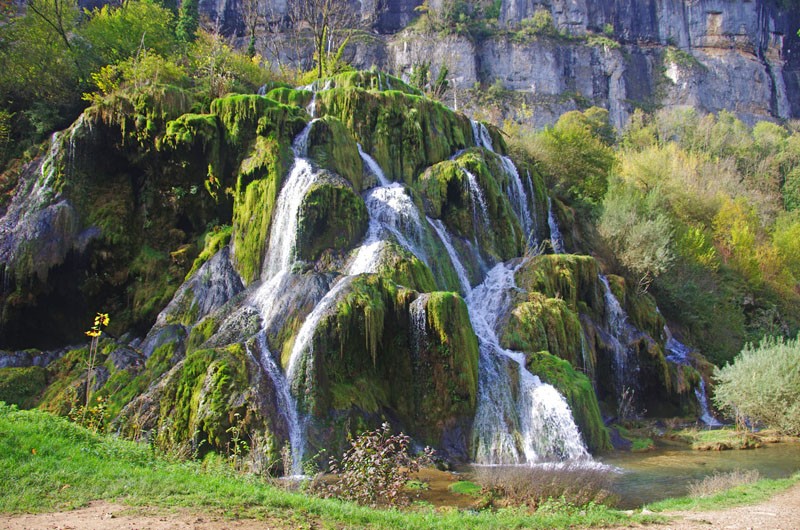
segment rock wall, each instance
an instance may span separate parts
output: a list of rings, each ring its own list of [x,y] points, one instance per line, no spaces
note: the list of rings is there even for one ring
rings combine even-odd
[[[800,25],[800,13],[783,2],[764,0],[646,0],[562,1],[503,0],[498,20],[487,24],[488,31],[453,33],[420,29],[415,9],[422,3],[417,0],[367,0],[351,4],[370,25],[371,35],[352,45],[348,59],[361,69],[374,66],[407,77],[420,62],[430,61],[434,74],[447,65],[451,83],[464,92],[479,83],[485,88],[495,84],[512,92],[533,110],[533,116],[520,117],[509,102],[504,116],[515,116],[541,126],[554,122],[561,113],[595,104],[609,109],[614,125],[621,128],[635,107],[650,110],[664,106],[690,105],[709,112],[729,109],[749,123],[765,119],[788,119],[800,116],[800,38],[795,34]],[[211,0],[201,4],[201,11],[212,20],[218,15],[226,32],[242,34],[239,0]],[[554,31],[545,35],[525,34],[537,12],[548,12]],[[266,12],[286,13],[288,0],[266,0]],[[468,93],[460,94],[462,108],[469,110]],[[445,1],[430,2],[431,9],[444,9]],[[448,104],[457,105],[460,96],[447,95]]]

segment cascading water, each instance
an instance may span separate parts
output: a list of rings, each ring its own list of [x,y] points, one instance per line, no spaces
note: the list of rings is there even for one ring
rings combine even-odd
[[[366,192],[365,201],[369,216],[369,225],[366,238],[356,253],[356,257],[349,267],[348,274],[356,274],[375,272],[386,241],[392,236],[403,247],[427,264],[427,257],[423,247],[424,233],[416,207],[402,184],[390,182],[376,161],[361,149],[359,144],[359,153],[367,166],[381,185]]]
[[[313,338],[320,321],[334,305],[338,297],[351,283],[354,277],[359,274],[376,272],[380,250],[388,238],[393,236],[400,244],[424,261],[425,255],[421,250],[422,230],[416,208],[401,184],[389,182],[378,164],[359,148],[362,157],[369,168],[374,172],[377,179],[383,185],[368,192],[365,200],[369,216],[369,229],[364,242],[357,251],[343,278],[338,281],[316,305],[306,318],[298,332],[293,345],[286,370],[285,382],[300,392],[305,385],[300,372],[305,360],[313,355]],[[305,445],[305,422],[300,418],[299,422],[300,430],[297,455],[293,446],[293,459],[298,467],[302,461]],[[299,467],[292,472],[296,474],[300,472]],[[292,401],[296,409],[296,401]]]
[[[723,425],[711,413],[708,403],[708,399],[704,380],[701,376],[699,384],[694,391],[701,410],[700,420],[704,422],[707,426],[716,427]]]
[[[289,269],[293,263],[296,253],[296,241],[299,211],[303,200],[308,191],[317,179],[317,173],[306,158],[308,146],[308,138],[316,120],[311,120],[294,141],[293,148],[295,159],[289,175],[280,192],[277,200],[270,234],[269,247],[262,270],[262,280],[267,281],[281,271]]]
[[[616,297],[611,290],[608,280],[604,275],[598,275],[603,287],[606,312],[605,327],[609,335],[608,337],[614,356],[614,381],[617,397],[621,399],[625,391],[635,389],[635,384],[639,370],[638,359],[630,347],[633,333],[635,330],[629,322],[627,315]]]
[[[664,330],[666,338],[665,349],[669,352],[666,356],[667,361],[677,365],[690,366],[691,364],[689,357],[691,351],[689,347],[675,339],[669,327],[665,325]],[[695,395],[699,406],[701,410],[700,420],[709,426],[720,426],[721,424],[711,413],[708,403],[708,398],[704,380],[701,375],[699,384],[694,390]]]
[[[524,186],[516,166],[510,158],[506,156],[498,154],[504,167],[505,172],[510,179],[511,185],[508,192],[512,207],[521,225],[527,242],[531,239],[534,225],[533,220],[529,206],[528,197]],[[472,120],[471,122],[475,144],[488,150],[493,153],[497,154],[494,149],[491,137],[487,129],[484,124]]]
[[[266,341],[266,333],[263,329],[257,336],[259,355],[254,355],[249,346],[246,346],[248,353],[256,359],[269,377],[275,390],[278,408],[281,415],[286,423],[289,437],[289,445],[292,457],[292,470],[284,470],[296,476],[302,475],[302,459],[305,445],[304,434],[304,422],[297,410],[297,405],[290,392],[290,387],[286,376],[274,359],[272,354],[269,350]]]
[[[515,268],[508,268],[502,262],[490,270],[485,280],[473,290],[470,286],[465,268],[456,253],[449,234],[441,221],[428,219],[444,245],[460,280],[473,328],[478,338],[480,351],[478,404],[473,429],[476,462],[484,464],[520,464],[540,461],[589,458],[566,401],[553,386],[544,383],[526,369],[524,354],[501,348],[495,330],[497,320],[509,303],[508,292],[515,287],[514,276]],[[510,371],[516,371],[516,393]]]
[[[467,177],[466,181],[473,206],[473,210],[476,217],[480,216],[481,223],[485,226],[489,225],[488,209],[486,203],[485,198],[475,175],[465,168],[462,168],[463,173]]]
[[[554,253],[559,254],[565,253],[565,247],[558,223],[553,210],[551,197],[548,197],[548,224],[550,232],[550,241]]]

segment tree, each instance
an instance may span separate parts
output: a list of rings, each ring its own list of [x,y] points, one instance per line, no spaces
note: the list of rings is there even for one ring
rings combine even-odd
[[[247,53],[250,58],[256,56],[256,31],[260,21],[262,21],[264,14],[261,9],[261,4],[260,0],[242,0],[242,15],[248,38],[248,44]]]
[[[667,271],[674,259],[672,222],[658,203],[660,191],[656,189],[646,196],[633,187],[618,183],[606,194],[599,224],[599,231],[624,266],[638,277],[638,284],[641,291],[645,292],[655,278]]]
[[[738,423],[744,420],[763,423],[787,434],[800,435],[800,338],[792,340],[785,340],[781,338],[765,338],[756,346],[748,344],[735,359],[733,363],[715,371],[716,384],[713,399],[719,409],[735,417]]]
[[[182,0],[178,15],[178,20],[176,30],[176,34],[179,40],[187,43],[195,40],[197,31],[199,27],[199,15],[198,0]]]
[[[340,0],[290,0],[289,11],[290,22],[295,32],[307,31],[311,34],[318,77],[322,77],[329,54],[334,50],[340,50],[348,41],[353,31],[362,25],[362,21],[354,8],[349,2]]]

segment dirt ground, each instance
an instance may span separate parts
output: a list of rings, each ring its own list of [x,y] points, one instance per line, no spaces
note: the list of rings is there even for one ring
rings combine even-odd
[[[278,519],[249,519],[231,520],[222,516],[188,510],[176,510],[168,512],[153,508],[134,508],[97,500],[85,508],[72,511],[42,514],[0,515],[0,528],[7,530],[258,530],[297,528],[298,522]],[[656,525],[633,525],[616,529],[629,528],[655,530],[692,530],[696,529],[755,530],[800,530],[800,483],[785,492],[759,504],[716,511],[698,512],[676,512],[665,514],[673,518],[668,523]],[[311,529],[316,525],[309,521]]]

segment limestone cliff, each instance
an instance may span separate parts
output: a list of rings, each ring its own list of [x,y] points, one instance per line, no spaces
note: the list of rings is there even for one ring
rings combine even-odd
[[[593,104],[609,109],[613,123],[620,128],[634,108],[652,109],[662,106],[690,105],[704,111],[732,110],[748,123],[763,119],[788,119],[800,116],[800,38],[795,34],[800,25],[800,13],[791,3],[760,0],[607,0],[592,2],[584,0],[501,0],[492,12],[488,2],[451,2],[435,0],[428,3],[432,11],[462,8],[465,24],[431,28],[419,22],[419,0],[374,0],[350,3],[368,25],[367,37],[350,45],[349,58],[360,69],[375,66],[403,77],[428,60],[434,73],[447,65],[451,82],[463,93],[447,96],[448,103],[469,107],[469,90],[476,85],[502,87],[516,97],[503,113],[540,126],[554,122],[562,113]],[[240,0],[213,0],[201,3],[201,9],[231,33],[242,35]],[[286,14],[288,0],[267,0],[267,13]],[[275,34],[263,35],[260,47],[269,55],[266,39],[275,39]],[[522,100],[531,111],[524,115],[516,108]]]

